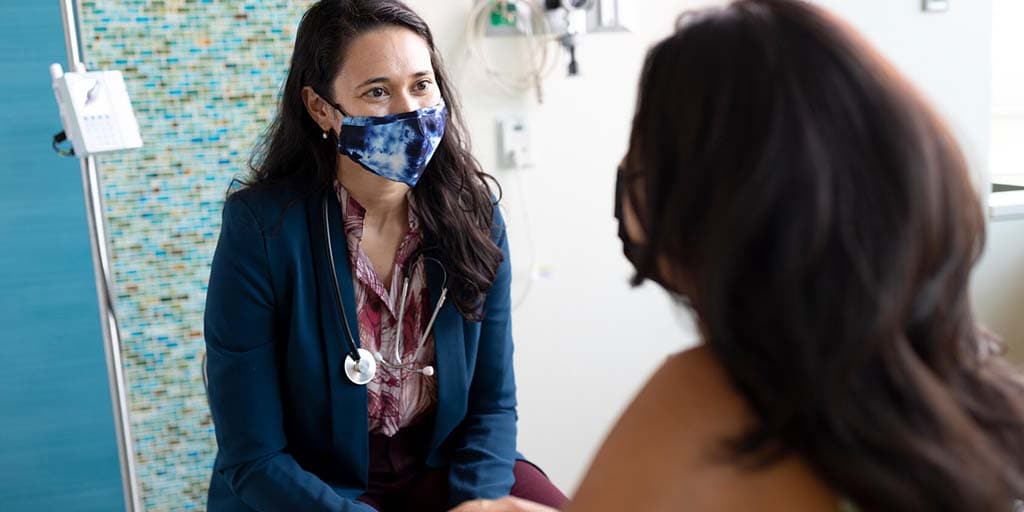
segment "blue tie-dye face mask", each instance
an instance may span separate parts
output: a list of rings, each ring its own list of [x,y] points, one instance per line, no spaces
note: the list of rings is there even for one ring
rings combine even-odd
[[[446,106],[443,101],[437,105],[405,113],[376,117],[347,117],[343,119],[338,141],[339,153],[348,157],[372,173],[393,181],[405,183],[411,187],[415,187],[440,143],[444,133],[447,117]]]

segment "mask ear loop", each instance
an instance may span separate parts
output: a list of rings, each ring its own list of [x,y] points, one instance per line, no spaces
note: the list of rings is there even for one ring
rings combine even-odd
[[[634,172],[628,170],[621,163],[617,170],[614,207],[614,214],[619,224],[619,236],[623,243],[624,252],[632,253],[632,256],[627,255],[634,267],[634,275],[630,281],[633,286],[638,286],[651,277],[650,273],[648,253],[650,241],[640,204],[638,197],[636,181],[639,176]],[[629,204],[630,210],[647,242],[639,243],[632,239],[625,227],[625,204],[627,200]]]
[[[337,111],[342,115],[342,123],[338,123],[338,131],[340,135],[340,127],[346,117],[352,117],[343,110],[340,105],[329,99],[329,96],[326,95],[315,89],[314,90],[321,99]]]

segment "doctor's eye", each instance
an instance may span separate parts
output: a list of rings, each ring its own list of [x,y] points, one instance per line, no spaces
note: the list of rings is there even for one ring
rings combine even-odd
[[[382,98],[388,95],[387,90],[382,87],[375,87],[365,92],[363,96],[373,99],[377,99]]]
[[[419,92],[423,92],[429,90],[434,83],[429,79],[425,79],[420,81],[415,84],[414,89]]]

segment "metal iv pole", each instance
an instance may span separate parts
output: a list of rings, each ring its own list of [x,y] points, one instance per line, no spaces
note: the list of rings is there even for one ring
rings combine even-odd
[[[124,374],[121,358],[121,339],[111,293],[112,287],[108,243],[101,186],[94,156],[80,158],[82,182],[91,244],[93,263],[108,375],[120,464],[125,508],[126,512],[142,512],[137,471],[134,457],[135,453],[131,429]],[[61,8],[69,68],[72,72],[85,72],[85,67],[81,58],[75,13],[74,0],[61,0]]]

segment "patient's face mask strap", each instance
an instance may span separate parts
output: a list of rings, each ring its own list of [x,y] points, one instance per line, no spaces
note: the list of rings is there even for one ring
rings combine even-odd
[[[623,246],[623,252],[627,259],[633,264],[634,268],[638,268],[641,253],[643,249],[642,245],[635,242],[630,238],[625,222],[624,211],[625,195],[629,194],[631,207],[635,208],[634,194],[631,193],[632,187],[628,183],[635,179],[636,175],[630,175],[624,168],[620,166],[617,171],[615,190],[614,215],[618,222],[618,235]]]

